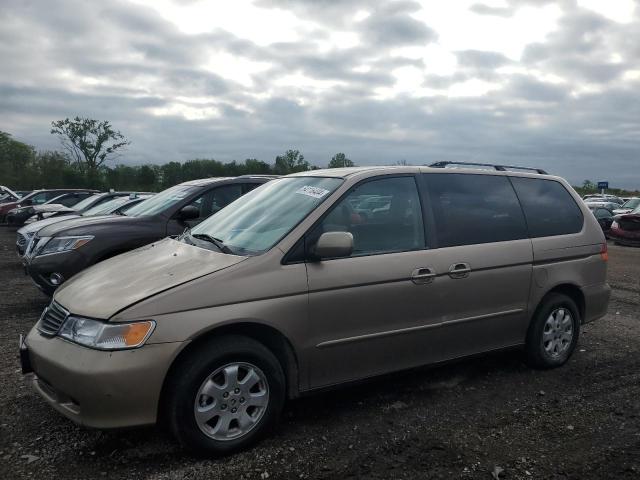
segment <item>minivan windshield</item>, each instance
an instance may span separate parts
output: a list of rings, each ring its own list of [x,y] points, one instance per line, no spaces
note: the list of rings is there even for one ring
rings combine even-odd
[[[191,194],[196,187],[192,185],[176,185],[161,192],[148,199],[143,201],[126,211],[126,215],[135,217],[150,216],[158,214],[178,203]]]
[[[192,229],[189,236],[197,238],[202,237],[212,238],[235,254],[242,255],[257,255],[270,249],[331,194],[343,181],[342,179],[322,177],[286,177],[269,182],[240,198]],[[197,245],[215,245],[211,242],[202,243]]]

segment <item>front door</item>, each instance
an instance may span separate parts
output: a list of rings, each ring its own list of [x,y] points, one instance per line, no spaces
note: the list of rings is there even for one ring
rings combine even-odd
[[[434,253],[426,248],[424,223],[415,176],[381,176],[357,185],[339,201],[307,236],[307,245],[313,244],[321,234],[327,231],[350,231],[354,238],[354,251],[350,257],[307,262],[309,290],[310,354],[310,387],[315,388],[425,363],[435,346],[429,325],[437,323],[442,312],[433,276]]]

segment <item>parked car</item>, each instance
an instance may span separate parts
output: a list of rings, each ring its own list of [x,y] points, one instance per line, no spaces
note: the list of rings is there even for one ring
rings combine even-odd
[[[595,205],[587,204],[588,207],[591,211],[595,217],[604,232],[605,236],[608,236],[613,220],[614,215],[613,215],[612,211],[606,208]]]
[[[80,191],[87,191],[83,189],[52,189],[48,190],[36,190],[18,200],[0,204],[0,223],[5,223],[7,213],[17,207],[41,205],[50,200],[65,193]],[[97,193],[97,190],[92,192]]]
[[[244,176],[233,178],[214,178],[190,181],[170,188],[138,204],[121,216],[102,216],[89,219],[78,218],[46,226],[33,236],[26,248],[23,262],[26,270],[42,291],[49,295],[64,282],[82,270],[98,262],[169,236],[181,234],[186,228],[192,227],[257,186],[269,181],[272,177],[256,176]]]
[[[109,191],[111,192],[98,193],[93,195],[70,207],[66,207],[61,205],[50,205],[46,204],[34,207],[35,212],[35,216],[25,222],[37,221],[54,216],[76,215],[83,213],[87,210],[99,205],[110,201],[114,198],[119,197],[142,196],[143,195],[147,197],[153,195],[149,192],[125,191]]]
[[[0,185],[0,204],[15,201],[22,197],[16,192],[5,186]]]
[[[52,210],[68,209],[83,200],[94,195],[96,191],[77,191],[62,194],[48,201],[41,205],[31,206],[25,206],[17,207],[9,211],[6,216],[7,223],[18,226],[23,225],[27,219],[34,215],[41,208]]]
[[[621,214],[630,213],[634,210],[640,206],[640,198],[636,197],[627,200],[624,204],[617,208],[613,210],[613,214]]]
[[[111,197],[106,201],[98,204],[90,208],[86,208],[74,214],[68,212],[66,215],[54,216],[41,220],[37,222],[29,223],[17,231],[16,249],[19,255],[23,256],[27,246],[32,237],[40,230],[46,226],[71,219],[82,217],[90,217],[102,215],[120,214],[124,213],[129,209],[138,203],[151,197],[153,195],[132,195],[130,196],[115,196]]]
[[[608,236],[617,244],[629,246],[640,246],[640,207],[638,207],[630,213],[618,215],[615,216]]]
[[[90,267],[62,286],[22,345],[23,372],[35,371],[34,384],[45,400],[64,415],[84,425],[101,428],[137,426],[163,420],[184,446],[204,454],[222,454],[241,449],[260,438],[276,423],[285,399],[365,378],[503,348],[523,347],[530,365],[547,369],[565,364],[576,347],[581,326],[606,314],[610,289],[606,283],[607,244],[597,221],[567,182],[557,177],[502,171],[416,167],[334,169],[300,173],[274,180],[251,192],[175,239],[167,238]],[[353,205],[370,195],[390,197],[390,209],[370,221],[353,212]],[[148,206],[163,202],[181,190],[172,190],[170,194],[158,194]]]
[[[621,198],[615,195],[605,194],[589,194],[582,197],[586,201],[592,201],[590,200],[599,201],[605,201],[615,203],[621,205],[625,202]]]
[[[606,201],[588,200],[590,201],[585,201],[586,204],[589,208],[594,207],[598,207],[607,209],[612,211],[617,208],[619,208],[619,205],[615,203]]]

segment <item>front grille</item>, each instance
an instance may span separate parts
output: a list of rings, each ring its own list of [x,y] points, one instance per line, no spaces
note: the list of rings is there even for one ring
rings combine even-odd
[[[53,336],[57,334],[69,314],[67,311],[54,301],[45,309],[38,324],[38,330],[44,335],[49,336]]]
[[[20,233],[18,233],[17,236],[17,240],[16,242],[17,246],[21,248],[22,250],[25,247],[28,241],[27,237],[24,235]]]
[[[30,257],[34,256],[35,252],[36,252],[37,246],[40,240],[40,238],[35,235],[29,240],[25,253],[25,257]]]

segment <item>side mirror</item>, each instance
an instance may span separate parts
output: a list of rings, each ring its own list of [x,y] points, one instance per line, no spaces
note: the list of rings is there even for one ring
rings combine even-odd
[[[335,231],[337,232],[326,232],[321,235],[316,244],[314,249],[314,253],[319,259],[328,258],[337,258],[350,256],[353,250],[353,235],[348,232]]]
[[[196,219],[200,217],[200,210],[196,207],[192,205],[188,205],[184,207],[177,213],[176,218],[181,221],[192,220]]]

